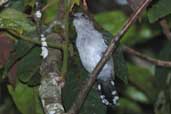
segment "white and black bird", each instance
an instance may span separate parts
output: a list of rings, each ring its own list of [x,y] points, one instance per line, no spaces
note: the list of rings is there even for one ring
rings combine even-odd
[[[81,13],[76,13],[75,15],[74,13],[74,18],[73,23],[75,27],[77,35],[76,42],[76,46],[80,56],[82,64],[86,70],[90,73],[91,73],[103,55],[107,47],[107,45],[105,42],[103,34],[96,30],[96,29],[93,24],[93,23],[85,14]],[[113,106],[117,104],[119,98],[115,87],[115,82],[113,81],[114,73],[114,69],[113,60],[111,57],[110,59],[105,65],[97,77],[97,89],[100,94],[100,98],[103,104],[104,104],[107,106]]]

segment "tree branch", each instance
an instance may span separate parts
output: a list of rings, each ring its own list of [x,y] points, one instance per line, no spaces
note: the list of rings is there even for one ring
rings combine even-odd
[[[87,0],[81,0],[81,4],[84,11],[87,12],[88,11],[88,7]]]
[[[64,85],[64,81],[59,73],[58,65],[61,64],[62,58],[62,54],[60,50],[50,48],[49,51],[49,55],[42,63],[40,67],[40,73],[42,77],[41,80],[41,84],[39,88],[39,93],[42,104],[45,114],[63,114],[64,112],[64,108],[62,104],[62,101],[61,90]],[[53,42],[60,42],[59,39],[61,39],[59,35],[57,34],[53,34],[48,37],[48,41],[49,40]]]
[[[91,72],[90,77],[80,91],[80,92],[77,98],[68,112],[68,114],[75,114],[79,113],[80,110],[84,102],[88,95],[88,94],[92,87],[95,82],[97,76],[105,64],[109,59],[112,54],[113,51],[113,53],[115,52],[122,37],[127,31],[133,23],[137,20],[139,16],[148,5],[151,1],[152,0],[145,0],[140,6],[133,14],[124,25],[122,28],[115,37],[111,40],[110,44],[106,50],[103,56],[96,66],[92,73]]]
[[[64,79],[65,77],[66,72],[67,74],[68,64],[68,59],[69,51],[68,47],[69,43],[69,33],[68,35],[69,31],[69,21],[68,23],[69,19],[69,12],[67,11],[68,5],[67,6],[68,2],[66,0],[64,3],[65,16],[64,14],[64,20],[65,26],[64,24],[65,28],[64,26],[65,29],[64,30],[65,44],[63,50],[63,62],[61,71],[61,75],[62,75]]]
[[[60,25],[60,28],[64,30],[64,26],[65,26],[63,21],[62,23],[62,21],[64,17],[65,12],[64,9],[65,11],[64,4],[64,0],[60,0],[58,6],[57,5],[58,9],[57,12],[58,12],[54,18],[54,20],[52,21],[44,32],[44,34],[50,34],[48,33],[52,32],[53,28],[58,25],[59,27]]]
[[[153,58],[143,54],[137,51],[126,46],[124,46],[124,51],[129,54],[132,55],[136,56],[147,61],[148,62],[149,62],[158,66],[167,67],[171,67],[171,61],[164,61]]]

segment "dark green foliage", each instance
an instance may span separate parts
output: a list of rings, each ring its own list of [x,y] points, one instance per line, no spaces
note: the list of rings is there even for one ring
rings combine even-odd
[[[143,112],[139,105],[137,104],[139,103],[133,102],[129,99],[123,98],[121,98],[120,101],[120,106],[116,108],[118,108],[117,113],[118,114],[126,114],[124,113],[129,114],[141,114]]]
[[[31,21],[26,18],[26,15],[14,9],[8,8],[4,10],[0,13],[0,28],[2,29],[13,30],[19,33],[20,34],[22,34],[24,32],[30,32],[34,30],[35,30],[35,28],[31,22]]]
[[[40,74],[38,73],[40,64],[41,64],[41,57],[40,55],[41,51],[39,47],[33,46],[33,45],[23,41],[19,40],[14,46],[13,49],[13,53],[9,58],[8,62],[5,67],[5,71],[8,72],[11,67],[15,64],[17,64],[17,76],[22,82],[26,83],[31,86],[34,86],[40,84]]]
[[[58,9],[59,0],[47,0],[48,4],[49,2],[50,7],[48,7],[44,13],[44,19],[45,23],[49,23],[54,20],[55,17],[57,13]]]
[[[32,87],[40,85],[41,77],[40,72],[39,74],[39,70],[37,70],[37,71],[31,78],[27,83],[27,85]]]
[[[16,85],[15,92],[13,88],[9,87],[8,89],[10,93],[11,94],[13,99],[15,103],[15,104],[22,114],[43,114],[43,110],[42,110],[40,101],[39,100],[38,92],[37,88],[33,87],[32,88],[19,82],[17,82],[17,87]],[[19,114],[17,113],[11,113],[14,114]]]
[[[6,77],[6,75],[13,66],[25,56],[29,53],[32,48],[33,45],[28,43],[21,40],[18,40],[20,41],[16,41],[18,42],[14,44],[13,48],[9,57],[6,66],[5,64],[4,72],[3,76],[4,74]]]
[[[96,21],[106,30],[113,34],[114,35],[121,29],[121,25],[123,24],[126,19],[126,17],[122,12],[118,11],[113,11],[115,12],[106,12],[98,14],[95,16]]]
[[[156,66],[156,73],[155,71],[156,77],[156,83],[158,88],[159,96],[156,102],[157,102],[156,108],[156,110],[158,114],[159,112],[163,114],[168,113],[168,114],[171,113],[171,108],[170,110],[171,104],[171,77],[170,72],[171,74],[171,68],[167,68],[161,67]],[[160,58],[164,60],[169,60],[167,61],[171,60],[171,50],[170,52],[171,47],[171,43],[169,42],[168,42],[161,51],[159,57]]]
[[[116,83],[122,87],[118,87],[120,99],[119,101],[120,105],[111,113],[114,114],[171,114],[171,77],[170,79],[171,68],[167,68],[156,66],[154,70],[154,65],[150,65],[143,61],[140,62],[135,58],[127,54],[123,55],[122,45],[128,45],[139,49],[144,53],[146,53],[156,58],[156,52],[151,51],[153,47],[157,47],[157,53],[161,51],[158,59],[171,61],[171,43],[163,43],[164,47],[162,50],[158,49],[161,45],[162,42],[155,42],[155,39],[161,37],[161,29],[158,24],[154,25],[150,24],[148,20],[152,23],[156,22],[163,18],[165,18],[168,22],[168,26],[170,27],[171,0],[153,0],[148,8],[147,13],[143,14],[141,19],[129,29],[122,40],[113,56],[114,60],[114,65],[115,77],[120,80]],[[0,27],[1,31],[0,35],[3,33],[8,34],[9,38],[14,39],[14,43],[13,48],[6,64],[0,66],[0,114],[23,114],[43,114],[38,96],[37,86],[40,84],[41,76],[39,73],[39,69],[42,59],[40,55],[41,51],[41,48],[33,44],[21,40],[19,36],[23,35],[31,39],[39,37],[36,30],[36,23],[33,17],[35,12],[35,0],[9,0],[9,4],[8,8],[3,7],[0,11]],[[80,62],[78,55],[74,56],[76,50],[70,48],[69,51],[71,56],[69,56],[68,72],[66,74],[66,84],[63,90],[63,103],[67,111],[75,100],[82,86],[88,78],[89,73],[86,72]],[[89,6],[96,10],[97,7],[101,8],[103,12],[100,9],[99,13],[93,14],[96,22],[106,30],[99,30],[99,32],[103,33],[108,43],[117,33],[130,15],[130,11],[126,11],[122,12],[117,6],[112,9],[105,10],[95,2],[95,8],[91,2],[93,1],[110,4],[110,0],[87,0]],[[41,20],[43,30],[55,19],[57,15],[65,13],[65,17],[69,13],[74,13],[75,9],[74,4],[79,5],[79,0],[64,0],[67,4],[59,10],[59,0],[41,0],[42,2],[43,19]],[[106,107],[101,102],[94,85],[79,114],[106,114]],[[7,76],[10,70],[15,64],[17,65],[16,86],[15,90],[10,86],[8,86]],[[61,42],[65,41],[65,34],[61,25],[56,25],[53,29],[54,32],[62,36]],[[69,19],[69,23],[65,18],[60,23],[65,24],[72,23],[72,19]],[[70,45],[75,42],[75,38],[69,40]],[[74,31],[69,30],[69,38]],[[14,35],[10,34],[9,30],[16,34]],[[79,12],[83,10],[78,8]],[[63,64],[59,64],[58,68]],[[64,61],[61,58],[61,63]],[[5,91],[1,92],[3,88]],[[4,81],[6,82],[4,87]],[[66,12],[62,10],[67,10]]]
[[[148,16],[149,20],[151,23],[154,22],[163,17],[166,16],[171,13],[171,9],[170,4],[171,6],[171,0],[157,0],[159,1],[155,1],[155,2],[152,6],[148,11]]]
[[[24,3],[25,3],[26,0],[10,0],[10,2],[9,2],[12,8],[16,9],[20,11],[24,11],[25,7]]]
[[[155,74],[158,87],[157,85],[157,87],[161,89],[161,90],[166,88],[166,81],[168,77],[168,75],[171,71],[171,68],[167,68],[156,66],[156,68],[155,72],[156,70]],[[167,43],[161,51],[159,55],[159,59],[165,60],[169,60],[167,61],[171,60],[171,50],[170,52],[171,47],[171,43],[169,43],[171,42]]]
[[[128,71],[127,64],[123,55],[123,51],[121,47],[119,47],[114,55],[113,60],[114,58],[114,66],[115,76],[122,80],[125,84],[128,84]]]
[[[29,80],[33,79],[33,75],[34,77],[35,75],[39,69],[40,65],[42,61],[41,60],[41,55],[40,57],[41,49],[39,47],[35,47],[37,48],[34,48],[17,64],[17,75],[20,80],[25,83],[29,82]]]
[[[81,88],[84,84],[84,82],[87,78],[88,80],[88,75],[89,75],[84,69],[80,63],[80,61],[77,57],[79,56],[72,58],[69,64],[70,64],[69,69],[67,80],[65,87],[63,90],[64,106],[67,108],[65,109],[69,109],[75,99],[77,99],[77,96]],[[98,96],[98,92],[97,92],[94,87],[89,94],[88,98],[87,98],[85,103],[81,110],[80,114],[86,114],[90,113],[97,114],[105,114],[105,107],[101,102]]]
[[[13,51],[15,51],[15,57],[18,58],[19,58],[28,53],[29,49],[30,51],[31,49],[33,46],[33,45],[24,41],[20,40],[19,39],[15,45],[14,44]]]
[[[132,85],[139,89],[147,98],[147,100],[150,104],[151,103],[155,102],[156,92],[157,91],[154,85],[154,78],[151,73],[150,73],[148,69],[143,68],[133,65],[128,65],[129,77],[130,84],[134,84]],[[134,95],[133,92],[132,95]],[[146,102],[145,100],[144,102]]]
[[[6,81],[4,81],[0,83],[0,114],[6,114],[4,113],[11,114],[21,114],[21,113],[18,109],[15,104],[15,102],[12,98],[12,97],[9,92],[7,86],[8,88]]]

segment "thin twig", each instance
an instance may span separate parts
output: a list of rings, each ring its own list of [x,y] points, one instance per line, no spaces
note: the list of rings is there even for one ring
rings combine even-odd
[[[82,0],[83,7],[84,11],[87,11],[88,9],[87,1],[86,0]]]
[[[153,58],[143,54],[133,49],[126,46],[124,46],[124,51],[129,54],[132,55],[136,56],[142,59],[146,60],[146,61],[158,66],[167,67],[171,67],[171,61],[165,61]]]
[[[48,29],[44,29],[46,30],[42,33],[47,34],[48,34],[52,32],[54,27],[56,26],[60,26],[63,30],[64,26],[61,22],[56,19],[54,19],[49,25],[47,28]]]
[[[68,49],[69,43],[69,13],[67,7],[68,9],[68,3],[66,0],[64,3],[65,12],[64,19],[65,27],[64,28],[64,32],[65,42],[64,40],[65,43],[63,49],[63,61],[62,65],[61,74],[64,80],[65,78],[65,76],[67,72],[68,68],[68,62],[69,48]]]
[[[39,35],[43,34],[42,33],[42,26],[41,19],[42,15],[41,8],[41,0],[36,0],[35,7],[35,11],[36,9],[34,17],[36,24],[36,28]],[[37,13],[41,13],[39,15],[35,14]]]
[[[17,33],[13,31],[7,30],[8,33],[16,37],[17,38],[19,38],[24,41],[35,44],[41,46],[41,41],[37,40],[33,40],[38,38],[32,38],[28,37],[18,34]],[[65,44],[57,43],[53,43],[47,42],[48,46],[51,48],[59,49],[63,49],[63,45]]]
[[[160,24],[163,30],[163,32],[169,41],[171,41],[171,32],[167,22],[165,19],[162,19],[160,22]]]
[[[55,26],[60,26],[63,30],[64,28],[64,24],[63,20],[65,12],[64,11],[65,7],[64,9],[64,0],[60,0],[58,5],[57,8],[58,6],[57,12],[58,12],[54,18],[54,19],[49,25],[47,28],[46,30],[45,28],[44,34],[48,34],[52,32],[52,31]]]
[[[54,1],[50,1],[41,9],[42,13],[44,11],[52,5],[54,4]]]
[[[140,14],[141,14],[151,1],[152,0],[145,0],[140,6],[133,14],[124,25],[122,28],[115,37],[111,40],[110,44],[105,52],[103,56],[96,66],[92,73],[91,72],[90,77],[80,91],[80,92],[77,98],[68,112],[68,114],[78,114],[80,110],[92,87],[95,82],[97,76],[105,64],[109,59],[112,54],[113,51],[113,53],[115,52],[122,37],[127,31],[136,20],[138,19],[139,15]]]

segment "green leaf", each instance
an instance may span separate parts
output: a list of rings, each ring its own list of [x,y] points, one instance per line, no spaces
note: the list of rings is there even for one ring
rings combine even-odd
[[[16,87],[15,90],[9,86],[8,89],[10,93],[11,94],[13,99],[15,102],[15,104],[17,107],[22,113],[23,114],[43,114],[43,111],[41,107],[41,102],[40,104],[38,92],[36,89],[37,88],[31,88],[26,85],[24,85],[18,82]]]
[[[36,1],[34,0],[25,0],[25,6],[29,6],[33,8],[35,4]]]
[[[27,85],[32,87],[40,85],[41,81],[41,74],[40,76],[39,70],[38,70],[27,83]]]
[[[31,52],[27,54],[17,65],[17,75],[22,82],[26,83],[30,80],[31,80],[33,76],[35,76],[36,73],[39,69],[41,63],[41,59],[42,60],[40,55],[41,51],[42,50],[38,47],[34,48],[30,51]]]
[[[16,58],[20,58],[21,57],[31,49],[33,45],[27,42],[20,40],[18,40],[16,44],[14,46],[13,50],[15,50],[16,56],[15,54]]]
[[[74,101],[76,98],[77,100],[77,96],[84,82],[88,77],[89,74],[85,71],[83,67],[81,66],[80,61],[77,57],[75,57],[69,62],[72,62],[68,64],[70,65],[69,68],[68,76],[66,84],[63,90],[64,104],[64,105],[67,111],[68,110]],[[80,114],[105,114],[106,110],[105,106],[102,104],[99,98],[98,92],[93,88],[89,94],[87,99],[81,110]]]
[[[27,54],[31,49],[33,45],[24,41],[20,40],[18,40],[13,47],[12,52],[11,54],[10,52],[10,56],[9,56],[7,64],[5,65],[4,72],[5,74],[8,73],[11,68],[14,64],[16,64],[17,61],[21,59],[26,55],[27,55]]]
[[[33,26],[33,25],[26,17],[26,15],[14,9],[11,9],[10,8],[3,10],[0,14],[0,28],[3,29],[13,30],[21,34],[24,32],[30,32],[35,30],[35,26]]]
[[[58,3],[59,5],[59,0],[47,0],[47,4],[50,6],[45,10],[43,17],[43,18],[46,24],[47,23],[48,23],[54,20],[56,15],[57,15],[58,11],[58,5],[59,7]]]
[[[158,99],[156,105],[157,103],[156,107],[159,109],[156,111],[164,114],[165,113],[166,113],[170,114],[171,112],[170,108],[171,106],[171,96],[170,98],[171,94],[170,95],[171,91],[171,68],[168,68],[156,66],[155,72],[156,78],[156,83],[159,93],[160,97]],[[161,51],[159,55],[159,59],[169,61],[171,60],[171,50],[170,52],[171,47],[171,43],[169,42],[167,42]],[[159,106],[162,108],[158,108]],[[162,94],[162,98],[161,96]]]
[[[95,19],[97,22],[98,23],[106,30],[113,34],[114,35],[120,30],[123,24],[126,20],[126,16],[121,12],[119,11],[115,11],[113,12],[108,12],[100,13],[96,15],[95,14]]]
[[[27,10],[28,7],[31,7],[33,10],[36,0],[9,0],[10,7],[15,9],[19,11],[23,11],[22,12]],[[45,0],[41,0],[43,1]]]
[[[131,100],[124,98],[120,98],[120,103],[119,101],[120,104],[118,108],[117,114],[124,114],[125,112],[129,112],[129,114],[142,114],[143,110],[141,109],[140,105],[132,100]]]
[[[139,90],[143,92],[146,96],[148,99],[148,101],[153,103],[156,99],[156,94],[157,90],[156,89],[158,88],[155,88],[154,83],[154,81],[155,83],[154,78],[151,72],[147,69],[139,67],[134,65],[128,64],[128,71],[129,75],[128,77],[131,84],[135,85],[135,87],[139,88]]]
[[[159,89],[164,90],[166,87],[166,80],[168,76],[168,75],[171,71],[171,68],[168,68],[156,66],[155,73],[156,79],[156,83]],[[170,52],[171,47],[171,43],[170,42],[166,44],[161,51],[159,55],[159,59],[169,61],[171,60],[171,50]]]
[[[148,103],[148,99],[144,93],[142,91],[138,90],[137,89],[137,88],[130,86],[128,88],[127,86],[126,92],[127,96],[129,96],[132,100],[137,101],[143,103]]]
[[[128,84],[128,71],[127,64],[124,58],[123,54],[123,50],[119,47],[114,55],[113,60],[114,58],[114,66],[115,76],[116,76],[120,79],[126,84]]]
[[[119,11],[115,11],[111,12],[105,12],[96,14],[95,17],[96,22],[100,25],[107,31],[111,33],[113,34],[111,35],[116,35],[117,33],[118,32],[119,32],[122,26],[126,20],[127,18],[124,14],[123,12]],[[135,30],[135,26],[132,26],[124,36],[123,40],[121,40],[122,44],[124,41],[124,43],[126,42],[135,41],[135,40],[137,36],[135,38],[135,33],[134,35],[136,28]],[[137,39],[139,39],[138,37]]]
[[[165,16],[166,16],[171,13],[171,9],[170,4],[171,4],[171,0],[159,0],[154,4],[152,6],[148,11],[148,17],[150,22],[152,23]]]
[[[24,11],[25,7],[25,5],[24,5],[26,1],[27,0],[10,0],[9,3],[11,8],[13,8],[19,11]]]

